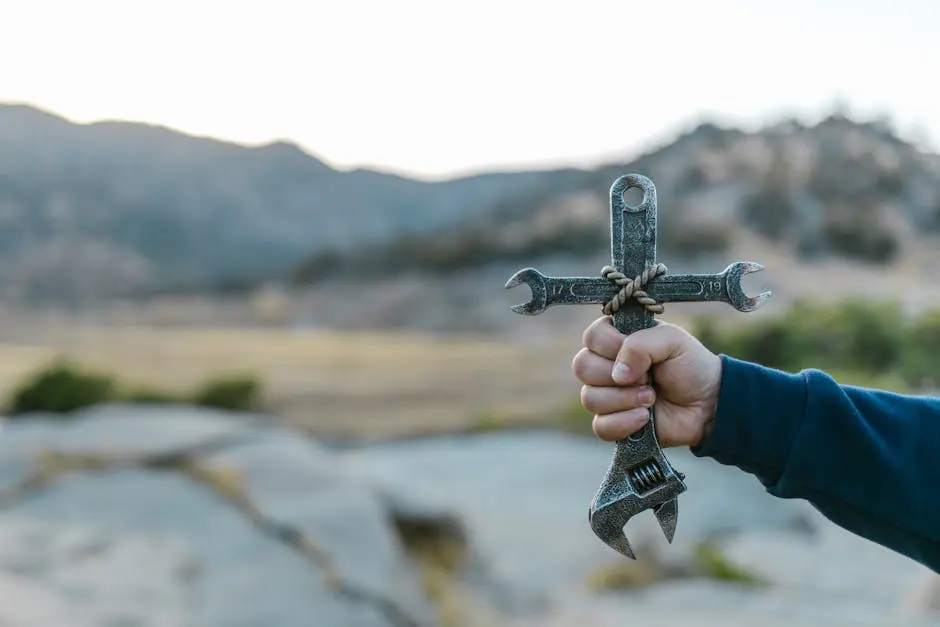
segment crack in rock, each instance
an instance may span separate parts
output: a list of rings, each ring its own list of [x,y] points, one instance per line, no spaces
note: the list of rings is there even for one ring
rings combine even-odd
[[[257,530],[281,543],[296,552],[324,573],[325,584],[338,595],[355,602],[370,605],[398,627],[421,627],[421,623],[409,615],[393,601],[346,580],[342,575],[329,554],[304,532],[289,525],[269,520],[248,496],[237,473],[199,463],[198,456],[219,452],[249,441],[253,434],[235,434],[206,441],[179,450],[131,455],[50,451],[40,453],[35,461],[33,471],[11,486],[0,490],[0,510],[8,509],[48,488],[60,477],[73,472],[111,472],[129,469],[175,472],[209,489],[248,519]]]

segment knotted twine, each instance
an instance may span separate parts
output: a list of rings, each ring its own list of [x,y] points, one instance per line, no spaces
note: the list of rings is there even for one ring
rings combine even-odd
[[[650,281],[659,276],[666,274],[667,270],[666,266],[660,262],[645,270],[636,277],[631,279],[611,266],[605,266],[602,270],[601,275],[621,288],[615,296],[603,306],[603,314],[608,315],[618,312],[625,303],[632,298],[639,302],[647,312],[654,315],[663,313],[665,306],[651,297],[642,289]]]

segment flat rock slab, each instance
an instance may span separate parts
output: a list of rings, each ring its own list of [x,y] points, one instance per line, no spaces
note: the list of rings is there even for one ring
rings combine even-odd
[[[775,590],[795,597],[816,598],[844,606],[842,617],[846,619],[854,615],[856,620],[866,620],[868,616],[893,612],[901,607],[904,600],[930,576],[929,570],[877,544],[866,541],[833,524],[826,523],[820,514],[817,535],[809,540],[789,534],[775,534],[759,530],[750,531],[728,540],[724,546],[724,552],[733,562],[773,582]],[[935,616],[933,625],[940,623],[940,616]]]
[[[401,442],[345,452],[343,458],[350,471],[365,475],[388,491],[409,494],[413,507],[453,509],[466,521],[473,542],[502,593],[518,601],[519,615],[541,612],[533,624],[559,616],[557,624],[619,624],[644,617],[659,624],[714,624],[739,614],[741,624],[785,624],[793,617],[806,619],[802,624],[892,624],[903,595],[926,571],[915,563],[834,527],[805,502],[772,498],[756,479],[736,469],[674,449],[666,453],[675,466],[687,474],[688,491],[680,497],[678,527],[673,545],[668,545],[649,511],[627,524],[627,537],[637,543],[639,562],[653,559],[652,551],[667,559],[690,559],[692,546],[706,538],[723,546],[729,559],[758,571],[772,583],[768,588],[753,589],[699,579],[665,583],[636,593],[595,595],[588,587],[588,578],[599,569],[624,561],[592,534],[587,518],[589,502],[608,467],[612,447],[593,439],[554,433],[503,432],[467,437]],[[851,617],[859,622],[828,620],[835,616]],[[701,608],[683,614],[685,606]],[[721,602],[705,602],[710,598],[725,599]]]
[[[622,627],[626,625],[654,625],[658,627],[881,627],[935,627],[938,623],[936,616],[909,616],[864,601],[857,597],[836,602],[819,595],[788,589],[755,592],[729,584],[692,580],[665,584],[638,592],[589,597],[573,595],[560,600],[549,613],[536,617],[530,616],[513,618],[503,623],[503,627],[569,627],[574,624],[595,627]]]
[[[86,526],[72,522],[57,523],[26,517],[5,515],[0,518],[0,587],[3,591],[3,602],[0,606],[0,625],[65,625],[80,627],[131,625],[173,627],[189,624],[194,614],[187,578],[193,571],[193,555],[171,537],[142,533],[110,533],[104,527]]]
[[[390,524],[389,512],[379,498],[361,482],[342,473],[342,466],[328,450],[282,430],[260,433],[252,440],[200,458],[202,463],[225,470],[234,470],[244,477],[244,488],[251,502],[258,506],[268,521],[298,531],[306,536],[318,551],[328,556],[329,566],[345,581],[353,582],[356,589],[408,608],[413,616],[427,603],[418,581],[419,573],[405,557],[402,544]],[[421,612],[421,621],[426,622],[432,619],[427,612]]]
[[[150,454],[163,454],[187,450],[214,442],[221,442],[251,435],[264,423],[253,416],[184,406],[143,406],[109,405],[80,411],[68,417],[51,414],[38,414],[6,421],[0,435],[0,490],[8,488],[22,479],[32,466],[38,455],[51,452],[132,456]]]
[[[365,476],[387,491],[409,494],[412,504],[457,511],[470,529],[474,546],[483,553],[495,576],[522,593],[531,592],[547,597],[587,582],[588,576],[600,567],[619,562],[621,558],[598,539],[588,526],[588,506],[607,468],[612,448],[591,439],[546,432],[511,432],[468,437],[434,438],[376,446],[347,452],[342,456],[348,472]],[[676,551],[704,537],[752,528],[790,529],[805,519],[805,508],[802,503],[776,501],[758,484],[741,473],[673,450],[669,458],[688,475],[689,491],[681,497],[679,525],[672,551]],[[646,512],[627,525],[628,538],[640,538],[640,553],[647,544],[662,549],[656,539],[663,536],[651,513]]]
[[[6,482],[28,471],[42,453],[52,451],[74,456],[128,457],[201,450],[190,459],[188,469],[133,467],[67,470],[47,486],[27,491],[0,510],[0,543],[8,536],[11,545],[0,549],[0,574],[27,599],[46,599],[50,614],[36,611],[33,601],[6,605],[0,615],[19,627],[37,627],[51,624],[124,626],[289,627],[360,625],[364,627],[408,627],[435,624],[436,614],[394,529],[385,503],[360,481],[341,475],[335,454],[302,436],[252,418],[185,408],[110,407],[86,412],[67,424],[49,418],[8,423],[0,440],[0,469],[7,469]],[[56,616],[75,616],[61,622]]]
[[[473,600],[460,627],[656,624],[661,625],[873,626],[937,624],[936,617],[900,617],[899,605],[927,572],[910,561],[837,528],[803,502],[774,499],[752,476],[675,449],[666,454],[687,476],[689,491],[680,497],[679,524],[674,545],[666,544],[650,512],[628,523],[627,533],[637,547],[640,563],[655,563],[657,556],[682,563],[701,539],[715,541],[728,560],[765,578],[769,586],[752,588],[699,578],[670,581],[642,589],[597,593],[587,583],[597,570],[626,563],[591,533],[586,508],[608,465],[612,447],[594,439],[547,432],[507,432],[468,437],[436,438],[335,451],[254,417],[184,408],[113,407],[88,411],[67,425],[50,416],[8,423],[0,436],[0,492],[34,470],[37,458],[46,452],[109,457],[193,453],[184,467],[71,468],[53,482],[4,501],[0,513],[0,624],[33,627],[62,624],[113,627],[265,627],[322,626],[405,627],[435,625],[437,614],[394,528],[397,521],[462,522],[474,557],[462,590]]]

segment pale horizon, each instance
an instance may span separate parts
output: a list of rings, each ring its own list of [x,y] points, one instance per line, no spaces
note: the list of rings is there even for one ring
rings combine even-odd
[[[165,126],[189,134],[254,145],[286,139],[340,170],[363,167],[427,179],[451,178],[484,171],[591,166],[614,159],[628,159],[705,121],[751,129],[791,116],[810,122],[830,113],[838,101],[856,118],[890,117],[901,136],[935,152],[940,141],[940,90],[931,89],[940,59],[940,4],[929,0],[832,2],[827,4],[797,0],[782,5],[716,0],[707,5],[679,0],[650,3],[584,1],[575,8],[545,3],[481,1],[448,5],[410,0],[394,4],[358,1],[299,3],[271,0],[258,12],[219,1],[140,3],[92,0],[83,4],[39,0],[18,4],[0,26],[0,57],[9,60],[0,74],[0,102],[29,104],[78,123],[117,119]]]

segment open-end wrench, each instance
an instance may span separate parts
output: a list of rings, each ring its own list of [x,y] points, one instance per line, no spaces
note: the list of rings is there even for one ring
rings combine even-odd
[[[751,298],[746,295],[741,285],[742,276],[763,270],[760,264],[746,261],[733,263],[719,274],[661,275],[666,268],[656,262],[656,236],[657,204],[655,187],[647,177],[634,174],[619,177],[610,189],[611,231],[611,266],[604,268],[604,277],[548,277],[532,267],[520,270],[506,282],[506,289],[527,283],[532,293],[530,301],[512,307],[513,311],[527,315],[538,315],[554,304],[604,304],[604,312],[611,312],[614,326],[622,333],[627,335],[654,325],[653,315],[664,302],[725,302],[742,312],[755,311],[771,297],[769,290]],[[673,468],[663,453],[656,436],[654,410],[650,409],[650,420],[637,432],[617,443],[608,471],[592,500],[589,511],[589,523],[595,534],[612,548],[629,557],[636,558],[623,529],[630,518],[647,509],[652,509],[668,541],[672,542],[676,529],[678,510],[677,496],[685,491],[684,475]],[[643,199],[639,206],[629,206],[622,195],[631,187],[643,190]]]
[[[766,291],[754,297],[747,296],[741,284],[742,276],[763,270],[763,266],[754,262],[740,261],[731,264],[718,274],[681,274],[660,276],[647,283],[643,289],[650,297],[660,303],[709,301],[727,303],[742,312],[751,312],[763,305],[771,297],[771,292]],[[505,287],[509,289],[526,283],[531,291],[531,300],[512,306],[514,312],[527,315],[538,315],[553,305],[568,304],[605,304],[615,296],[620,288],[609,280],[602,277],[554,277],[545,275],[535,268],[526,268],[517,272],[506,282]]]

